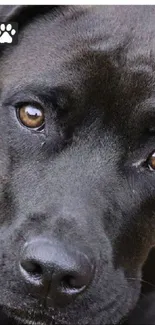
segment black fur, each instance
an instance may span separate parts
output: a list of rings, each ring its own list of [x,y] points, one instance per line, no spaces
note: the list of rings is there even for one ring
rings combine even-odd
[[[1,132],[0,145],[0,305],[6,317],[11,316],[11,323],[17,319],[17,308],[21,313],[20,323],[38,324],[38,318],[43,325],[65,324],[70,325],[97,325],[116,324],[123,321],[134,308],[139,298],[141,289],[142,267],[154,242],[155,234],[155,173],[148,168],[148,157],[155,149],[155,98],[154,94],[155,80],[155,6],[115,6],[35,7],[31,6],[5,7],[1,6],[0,14],[6,21],[13,20],[19,22],[19,45],[2,47],[0,62],[0,128]],[[94,277],[87,290],[64,308],[55,307],[42,301],[40,295],[32,293],[24,282],[19,269],[19,260],[24,244],[32,239],[41,237],[75,249],[88,250],[95,269]],[[40,102],[45,111],[45,128],[43,132],[35,132],[27,129],[20,124],[16,114],[16,106],[20,103]],[[135,322],[134,313],[129,320]],[[6,325],[8,321],[3,319],[2,324]]]

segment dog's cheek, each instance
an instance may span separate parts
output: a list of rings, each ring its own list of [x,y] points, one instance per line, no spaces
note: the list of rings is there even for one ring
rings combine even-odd
[[[4,133],[5,125],[1,120],[0,125],[1,134],[4,134],[4,136],[2,137],[0,137],[0,204],[4,193],[5,188],[7,185],[9,177],[8,168],[9,170],[9,157],[7,147],[7,141],[6,143],[7,136],[5,136],[5,132]]]

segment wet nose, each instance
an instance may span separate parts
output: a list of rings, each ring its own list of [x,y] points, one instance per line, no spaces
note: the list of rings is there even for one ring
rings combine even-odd
[[[91,259],[87,254],[76,249],[69,249],[59,243],[50,241],[45,239],[37,239],[30,242],[26,243],[22,251],[20,262],[20,271],[27,285],[29,285],[34,294],[39,292],[43,299],[50,298],[50,302],[53,305],[65,305],[72,301],[77,295],[84,292],[89,285],[93,277],[94,265]]]

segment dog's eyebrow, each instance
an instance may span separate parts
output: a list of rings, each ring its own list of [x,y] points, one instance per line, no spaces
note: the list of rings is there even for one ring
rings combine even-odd
[[[8,91],[4,94],[3,95],[2,101],[3,105],[13,105],[16,103],[29,102],[37,102],[41,104],[52,104],[56,110],[58,103],[58,99],[62,101],[62,103],[64,98],[66,102],[66,95],[68,94],[69,90],[62,87],[52,87],[44,85],[37,85],[33,83],[26,86],[25,87],[19,86],[17,88],[11,87],[13,89],[12,91]]]
[[[135,130],[144,130],[144,126],[146,130],[147,129],[151,129],[149,130],[151,131],[155,130],[155,97],[153,96],[148,99],[145,100],[141,103],[136,106],[130,113],[130,115],[128,121],[128,127],[129,129],[133,129],[133,126],[135,126]]]

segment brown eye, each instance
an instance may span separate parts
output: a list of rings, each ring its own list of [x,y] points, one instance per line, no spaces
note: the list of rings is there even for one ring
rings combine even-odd
[[[23,125],[24,125],[29,128],[34,128],[34,129],[42,127],[44,124],[44,114],[43,109],[35,107],[35,106],[26,104],[28,105],[24,105],[19,108],[18,113],[19,118]]]
[[[148,166],[150,170],[155,171],[155,150],[149,157],[147,161],[147,166]]]

